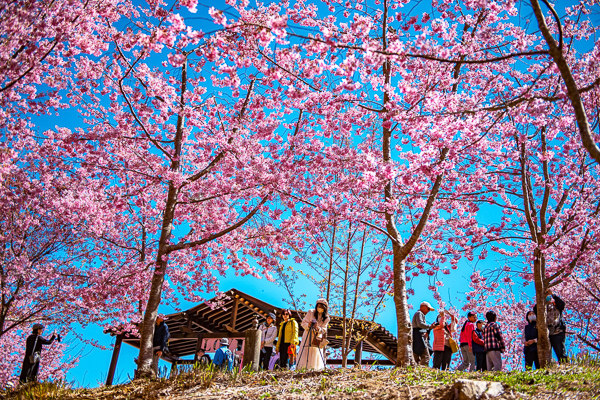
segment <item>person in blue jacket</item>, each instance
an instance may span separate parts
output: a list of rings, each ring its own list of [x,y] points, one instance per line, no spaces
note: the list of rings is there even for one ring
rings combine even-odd
[[[224,370],[230,371],[233,367],[233,354],[229,348],[229,341],[226,337],[220,340],[220,348],[216,351],[214,355],[213,364],[218,368]]]
[[[153,356],[152,369],[156,377],[158,377],[159,373],[158,369],[159,361],[163,354],[167,352],[168,348],[167,348],[170,335],[168,327],[165,322],[167,318],[164,314],[159,314],[156,319],[156,324],[153,339]]]
[[[479,319],[476,323],[476,329],[473,330],[472,335],[472,347],[475,358],[476,364],[476,371],[487,371],[486,353],[484,345],[483,336],[484,321]]]

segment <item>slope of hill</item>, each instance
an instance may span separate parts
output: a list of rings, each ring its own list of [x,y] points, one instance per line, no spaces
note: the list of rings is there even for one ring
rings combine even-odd
[[[153,399],[188,400],[196,399],[215,400],[234,399],[239,400],[262,399],[318,399],[339,400],[364,399],[433,400],[518,399],[539,400],[562,399],[593,400],[600,399],[600,368],[594,367],[570,366],[565,368],[527,372],[475,373],[444,372],[421,368],[395,369],[380,371],[348,370],[332,369],[321,372],[274,371],[255,373],[245,371],[237,374],[226,374],[219,372],[199,369],[181,373],[176,377],[144,381],[137,381],[122,385],[92,389],[73,389],[60,385],[45,383],[21,387],[17,390],[1,394],[0,399],[22,400],[29,399],[117,400]]]

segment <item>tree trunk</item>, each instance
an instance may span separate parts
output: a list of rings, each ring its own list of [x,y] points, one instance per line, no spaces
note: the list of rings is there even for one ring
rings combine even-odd
[[[151,377],[153,374],[151,367],[153,356],[153,338],[157,313],[161,301],[162,291],[168,261],[166,251],[172,235],[173,221],[177,196],[177,190],[174,185],[170,182],[166,206],[163,220],[155,271],[152,278],[151,286],[148,300],[142,324],[140,346],[140,351],[138,359],[138,371],[135,378],[142,378]]]
[[[137,378],[151,377],[153,373],[151,367],[153,356],[153,338],[157,313],[161,300],[162,292],[168,261],[168,254],[167,250],[172,236],[173,223],[178,193],[178,189],[171,180],[169,186],[163,219],[155,270],[152,280],[148,301],[142,324]],[[174,153],[170,167],[171,171],[179,171],[183,142],[184,118],[183,109],[178,115],[176,133],[174,143]],[[182,67],[180,98],[182,108],[185,101],[185,96],[187,80],[187,57]]]
[[[333,227],[332,238],[330,253],[330,257],[327,287],[326,298],[327,302],[331,301],[330,300],[330,293],[332,276],[333,264],[333,260],[335,252],[335,247],[336,233],[337,223],[334,221]]]
[[[537,312],[537,323],[538,337],[537,348],[540,365],[541,368],[545,368],[549,363],[551,359],[551,349],[546,320],[546,304],[545,300],[546,294],[546,289],[544,280],[545,276],[542,260],[543,255],[539,249],[534,250],[535,257],[534,262],[534,278],[536,294]]]
[[[412,328],[409,313],[406,285],[406,272],[405,259],[401,253],[401,247],[398,243],[393,243],[393,266],[394,276],[393,280],[394,284],[394,301],[396,312],[398,339],[397,350],[397,356],[396,367],[402,367],[410,365],[414,363],[412,348]]]

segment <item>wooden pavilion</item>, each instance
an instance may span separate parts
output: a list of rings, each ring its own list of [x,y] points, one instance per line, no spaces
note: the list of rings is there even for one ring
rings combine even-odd
[[[212,299],[185,311],[168,315],[166,323],[170,332],[169,353],[161,358],[173,365],[190,364],[195,362],[197,353],[202,347],[205,339],[217,339],[224,338],[237,339],[240,346],[245,336],[245,331],[252,328],[252,322],[256,317],[261,322],[266,319],[266,315],[272,312],[277,316],[276,324],[279,325],[283,308],[274,306],[236,289],[226,291],[224,297]],[[350,347],[355,350],[355,364],[362,364],[395,365],[396,358],[397,340],[394,336],[379,324],[362,320],[354,320],[354,332],[359,332],[362,339],[358,343],[352,338]],[[110,336],[117,336],[106,383],[111,386],[115,373],[121,344],[126,343],[140,349],[140,337],[128,336],[109,330]],[[344,318],[332,315],[328,331],[329,347],[335,349],[342,348],[342,330]],[[386,358],[382,360],[362,360],[363,351],[380,354]],[[292,317],[299,322],[299,335],[302,336],[304,330],[300,324],[304,315],[303,311],[292,310]],[[341,365],[341,359],[326,359],[327,365]],[[182,358],[187,356],[194,356],[193,360]]]

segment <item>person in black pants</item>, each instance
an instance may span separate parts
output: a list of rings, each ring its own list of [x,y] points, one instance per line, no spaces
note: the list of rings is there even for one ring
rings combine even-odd
[[[473,338],[472,336],[473,341],[472,344],[473,348],[473,352],[475,356],[476,366],[476,371],[487,371],[486,353],[484,345],[483,336],[484,321],[479,319],[476,323],[476,329],[472,332]]]
[[[276,318],[275,314],[271,313],[266,317],[266,322],[260,328],[262,332],[262,339],[260,359],[260,367],[264,370],[268,370],[273,349],[274,343],[277,337],[277,328],[274,322]]]
[[[53,343],[57,336],[54,332],[49,340],[42,337],[41,335],[44,329],[43,324],[34,324],[32,328],[33,330],[32,334],[27,338],[25,355],[20,376],[20,383],[34,382],[37,381],[37,377],[39,370],[40,359],[42,347],[44,345],[49,345]],[[30,357],[36,353],[37,353],[35,362],[31,362]]]
[[[549,288],[546,293],[547,295],[545,303],[546,303],[546,319],[551,347],[554,351],[559,363],[563,363],[567,361],[566,343],[566,325],[563,319],[563,313],[565,306],[565,302],[558,296],[553,294],[553,292]],[[537,317],[537,305],[533,311]]]
[[[295,348],[299,344],[298,332],[298,324],[293,317],[291,318],[291,310],[283,310],[282,315],[283,321],[280,325],[276,349],[279,354],[279,368],[289,368],[289,352],[291,345],[295,351]]]
[[[524,329],[523,334],[524,352],[526,369],[535,366],[536,370],[540,368],[539,363],[539,359],[538,355],[537,346],[538,333],[536,319],[537,317],[533,311],[529,311],[526,316],[527,324]]]

